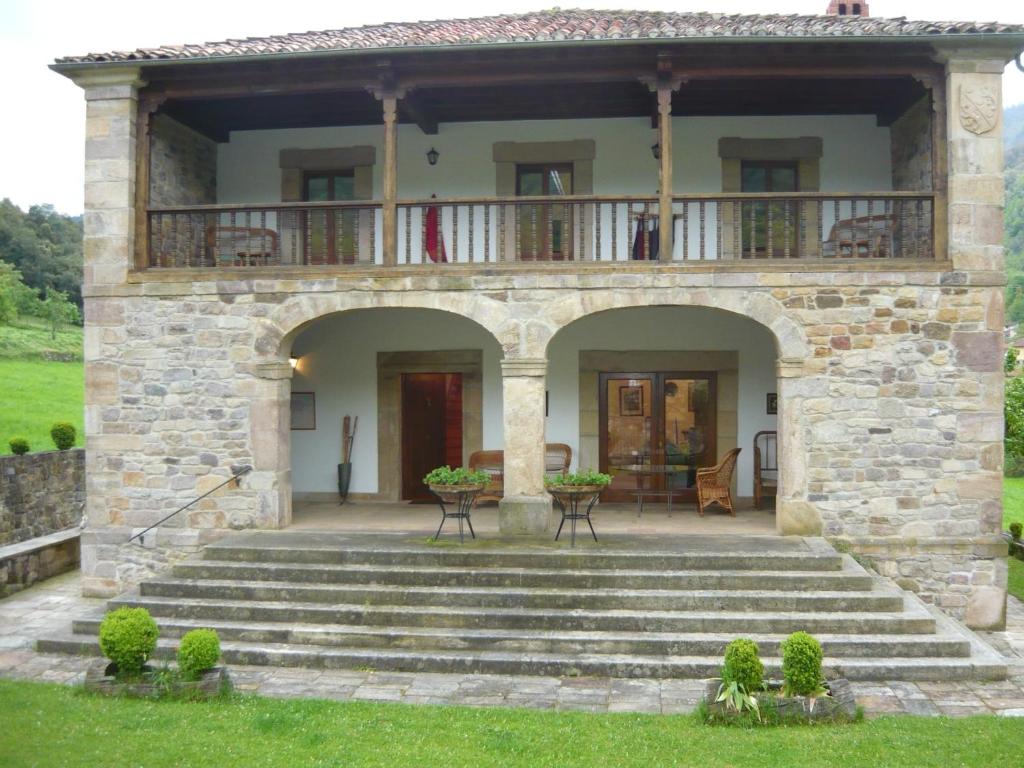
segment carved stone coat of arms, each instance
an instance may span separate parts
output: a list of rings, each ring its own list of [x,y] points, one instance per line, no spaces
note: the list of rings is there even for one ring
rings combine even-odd
[[[999,115],[999,98],[995,88],[988,86],[961,86],[959,93],[959,118],[962,126],[967,130],[975,134],[984,134],[994,129],[998,123]]]

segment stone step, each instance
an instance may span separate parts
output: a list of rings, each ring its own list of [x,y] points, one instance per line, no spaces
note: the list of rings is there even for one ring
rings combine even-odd
[[[721,666],[721,658],[706,656],[654,656],[538,653],[529,655],[496,651],[455,651],[347,648],[300,645],[257,644],[227,641],[221,644],[223,660],[229,664],[287,667],[311,667],[321,669],[371,669],[385,671],[522,675],[670,678],[705,678],[717,676]],[[826,661],[825,675],[856,680],[984,680],[1005,678],[1006,664],[993,660],[942,658],[852,658]],[[39,641],[40,651],[99,655],[96,638],[70,634]],[[174,642],[163,638],[159,643],[156,658],[172,658],[175,648]],[[763,658],[768,676],[780,677],[781,665],[778,657]]]
[[[182,562],[173,567],[172,576],[186,579],[290,582],[324,584],[370,584],[443,587],[472,585],[479,587],[560,587],[566,589],[595,589],[604,588],[627,589],[712,590],[720,589],[799,591],[817,590],[834,591],[864,591],[872,589],[873,579],[851,558],[846,557],[842,570],[817,572],[733,570],[728,571],[688,570],[577,570],[487,567],[483,568],[414,566],[390,564],[343,565],[293,563],[258,563],[206,560]]]
[[[110,609],[124,605],[144,607],[157,617],[166,617],[241,621],[429,627],[649,632],[717,632],[736,635],[752,633],[775,634],[804,630],[812,633],[873,634],[919,634],[935,632],[935,618],[925,610],[907,608],[889,612],[764,612],[625,610],[576,610],[487,607],[334,604],[282,601],[219,600],[194,597],[188,599],[129,594],[108,602]]]
[[[210,561],[228,561],[258,563],[303,563],[307,564],[479,568],[525,568],[559,570],[639,570],[784,571],[838,571],[843,569],[843,557],[830,548],[819,550],[811,548],[773,552],[732,552],[725,550],[663,552],[603,549],[599,547],[571,549],[517,549],[506,546],[484,546],[485,542],[477,542],[474,548],[442,543],[416,547],[406,544],[405,548],[346,546],[260,546],[227,542],[208,545],[203,552],[203,559]]]
[[[749,590],[675,590],[562,589],[499,587],[413,587],[386,585],[335,585],[154,578],[142,583],[140,589],[143,597],[157,596],[174,598],[297,603],[356,604],[367,606],[406,606],[531,608],[579,611],[620,609],[662,611],[726,611],[835,612],[839,611],[868,612],[900,611],[904,601],[902,594],[888,591],[854,592],[788,592]]]
[[[722,656],[725,648],[736,636],[717,633],[597,632],[530,630],[462,629],[454,632],[446,628],[260,623],[216,620],[176,619],[163,617],[159,621],[162,638],[180,638],[184,633],[197,628],[214,628],[223,640],[281,644],[365,648],[516,651],[523,653],[571,653],[694,656]],[[817,636],[827,656],[846,658],[894,657],[909,658],[931,657],[950,658],[970,656],[970,643],[960,636],[927,634],[886,636],[823,634]],[[762,655],[781,656],[780,644],[786,635],[754,635],[746,635],[757,643]],[[77,634],[97,636],[102,615],[73,621],[73,631]]]

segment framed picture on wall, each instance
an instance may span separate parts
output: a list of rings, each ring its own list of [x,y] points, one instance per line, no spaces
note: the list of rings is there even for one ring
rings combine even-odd
[[[315,392],[292,392],[290,404],[291,430],[316,430]]]
[[[620,416],[644,416],[644,398],[643,387],[639,386],[624,386],[619,389],[620,411]]]
[[[778,397],[777,393],[767,393],[766,404],[766,413],[769,415],[777,415],[778,401]]]

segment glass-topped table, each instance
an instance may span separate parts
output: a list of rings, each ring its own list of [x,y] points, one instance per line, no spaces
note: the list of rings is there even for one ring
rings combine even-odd
[[[634,475],[636,479],[635,487],[631,492],[637,496],[638,514],[642,514],[645,496],[665,497],[669,516],[671,511],[673,495],[678,495],[687,489],[679,488],[673,488],[669,480],[671,476],[696,470],[696,465],[684,464],[630,464],[614,466],[614,469],[623,471]],[[653,480],[658,477],[666,477],[663,489],[652,487]]]

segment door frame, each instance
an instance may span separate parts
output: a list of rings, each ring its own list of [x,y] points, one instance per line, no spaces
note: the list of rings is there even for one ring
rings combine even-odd
[[[537,254],[527,256],[521,251],[525,241],[522,235],[518,238],[520,246],[516,255],[516,261],[562,261],[573,260],[575,251],[572,237],[574,228],[573,223],[575,207],[568,203],[563,204],[566,214],[563,218],[565,233],[560,251],[556,255],[552,250],[551,233],[552,208],[558,203],[541,203],[534,205],[538,212],[536,217],[537,243]],[[542,196],[553,196],[550,190],[550,171],[569,172],[571,188],[563,193],[572,196],[576,183],[576,170],[573,162],[534,162],[534,163],[515,163],[515,194],[517,198],[529,199],[530,196],[521,194],[521,178],[523,173],[540,172],[542,177]],[[521,227],[520,217],[527,207],[525,204],[517,204],[517,215],[516,226]]]
[[[706,452],[717,462],[718,422],[718,371],[711,370],[689,371],[656,371],[634,372],[598,371],[598,415],[599,471],[608,473],[608,381],[626,379],[651,379],[652,401],[651,418],[660,433],[660,437],[652,431],[651,464],[663,464],[665,447],[664,420],[664,382],[668,379],[703,379],[708,381],[709,402],[708,407],[713,420],[713,427],[710,431]],[[633,496],[609,488],[604,497],[608,501],[631,501]],[[696,489],[679,491],[679,499],[685,502],[696,501]]]

